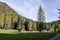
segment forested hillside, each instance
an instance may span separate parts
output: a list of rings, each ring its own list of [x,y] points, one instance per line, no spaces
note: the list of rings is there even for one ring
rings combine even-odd
[[[0,3],[0,29],[11,29],[9,28],[17,29],[21,29],[21,26],[24,25],[25,26],[25,30],[36,30],[36,26],[35,28],[36,24],[37,23],[33,21],[24,17],[23,17],[16,12],[5,3],[1,2]]]
[[[11,21],[16,22],[17,22],[17,18],[18,14],[5,3],[0,2],[0,28],[6,28],[6,29],[10,28],[11,24]]]
[[[48,22],[49,23],[45,22],[45,23],[43,23],[44,26],[43,27],[41,27],[38,21],[33,21],[33,20],[24,17],[20,15],[16,12],[10,7],[6,3],[0,2],[0,29],[20,29],[20,30],[24,29],[24,30],[27,30],[27,31],[35,31],[41,29],[42,31],[44,29],[48,31],[48,30],[50,30],[52,29],[55,30],[59,28],[59,21]],[[25,26],[22,28],[22,26]],[[42,29],[41,29],[42,28]]]

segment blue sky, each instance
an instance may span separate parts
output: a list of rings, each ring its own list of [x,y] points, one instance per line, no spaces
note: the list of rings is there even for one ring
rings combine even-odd
[[[53,21],[58,20],[58,10],[56,9],[60,8],[60,0],[0,0],[1,1],[6,3],[12,8],[19,14],[27,18],[31,19],[35,21],[37,20],[37,16],[39,7],[41,5],[45,14],[45,20],[46,22],[50,22]]]

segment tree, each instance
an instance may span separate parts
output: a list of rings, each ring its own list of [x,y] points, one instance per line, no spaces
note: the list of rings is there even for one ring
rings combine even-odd
[[[29,31],[28,24],[30,22],[26,21],[25,20],[24,27],[25,25],[25,30],[28,31]]]
[[[38,12],[38,16],[39,28],[40,33],[44,28],[44,24],[45,18],[43,10],[41,6],[40,5]]]
[[[45,20],[45,18],[43,10],[41,6],[40,5],[38,12],[38,22],[44,22]]]

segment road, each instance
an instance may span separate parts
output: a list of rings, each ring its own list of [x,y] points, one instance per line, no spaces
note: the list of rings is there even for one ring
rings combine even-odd
[[[58,33],[53,37],[48,40],[60,40],[60,33]]]

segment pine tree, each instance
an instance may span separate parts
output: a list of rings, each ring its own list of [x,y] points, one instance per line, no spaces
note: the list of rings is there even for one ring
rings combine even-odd
[[[38,12],[38,26],[39,24],[38,28],[40,32],[44,29],[44,24],[45,18],[43,10],[41,6],[40,5]]]
[[[38,22],[44,22],[45,20],[45,18],[43,10],[41,6],[40,5],[38,12]]]

